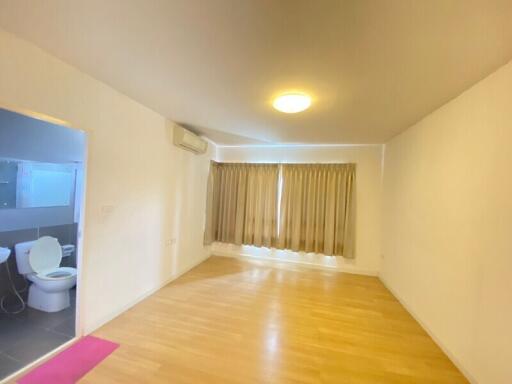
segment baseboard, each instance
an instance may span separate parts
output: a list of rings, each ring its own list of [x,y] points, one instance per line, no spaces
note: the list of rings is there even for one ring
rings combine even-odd
[[[427,325],[412,309],[403,299],[398,293],[397,291],[393,289],[383,276],[379,274],[379,279],[383,284],[393,295],[408,312],[420,325],[447,356],[451,361],[459,370],[471,384],[479,384],[476,380],[454,355],[435,334]]]
[[[314,269],[323,270],[353,274],[371,276],[378,276],[378,271],[367,270],[352,266],[333,267],[305,261],[301,261],[277,258],[263,255],[254,255],[247,253],[224,249],[217,247],[212,247],[211,254],[213,256],[219,256],[237,258],[241,259],[246,258],[265,261],[285,263],[294,264],[303,266]]]
[[[97,321],[91,326],[90,326],[83,331],[83,335],[87,335],[93,332],[114,319],[143,300],[150,296],[171,282],[175,280],[195,267],[203,262],[210,257],[210,253],[204,258],[198,262],[191,265],[187,267],[183,270],[167,279],[159,284],[155,287],[140,295],[126,304]]]
[[[198,262],[193,264],[161,283],[157,286],[141,295],[120,308],[101,319],[88,329],[83,332],[83,336],[89,334],[115,318],[138,303],[162,288],[166,285],[175,280],[189,271],[210,257],[209,253],[207,256]],[[81,336],[77,336],[24,367],[4,379],[0,380],[0,384],[13,382],[40,364],[46,361],[80,339]]]

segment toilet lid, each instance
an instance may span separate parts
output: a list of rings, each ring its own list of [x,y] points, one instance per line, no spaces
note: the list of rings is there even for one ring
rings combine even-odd
[[[44,270],[58,267],[62,259],[62,249],[58,241],[52,237],[47,236],[37,239],[31,248],[29,256],[29,263],[34,272],[39,273]]]

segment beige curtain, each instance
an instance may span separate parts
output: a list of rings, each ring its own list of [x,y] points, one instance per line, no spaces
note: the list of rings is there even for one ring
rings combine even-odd
[[[207,202],[207,214],[205,234],[205,243],[210,244],[215,241],[237,244],[242,244],[271,247],[275,243],[277,236],[277,216],[278,164],[218,163],[212,162],[209,176]]]
[[[355,178],[355,164],[284,164],[281,170],[282,188],[280,206],[279,237],[277,243],[278,248],[296,251],[314,252],[329,255],[339,255],[348,258],[354,258]]]

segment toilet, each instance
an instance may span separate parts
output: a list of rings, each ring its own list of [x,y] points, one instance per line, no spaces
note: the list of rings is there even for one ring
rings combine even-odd
[[[59,267],[63,256],[63,250],[57,239],[47,236],[34,241],[19,243],[15,245],[15,253],[18,272],[23,275],[32,283],[29,288],[29,292],[27,305],[32,308],[46,312],[58,312],[70,306],[70,289],[76,285],[77,271],[75,268],[67,267]]]

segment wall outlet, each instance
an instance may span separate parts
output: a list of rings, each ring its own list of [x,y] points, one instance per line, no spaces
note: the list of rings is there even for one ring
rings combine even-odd
[[[102,223],[106,223],[110,218],[111,217],[115,207],[112,205],[102,205],[100,208],[100,220]]]
[[[114,206],[112,205],[104,205],[102,206],[101,207],[101,212],[102,216],[107,216],[111,215],[114,210]]]

